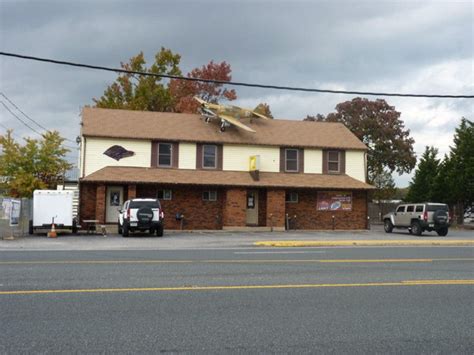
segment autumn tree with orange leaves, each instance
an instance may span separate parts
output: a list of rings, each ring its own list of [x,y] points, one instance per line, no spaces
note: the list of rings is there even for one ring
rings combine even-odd
[[[155,55],[153,63],[148,67],[143,52],[133,57],[126,63],[121,63],[121,67],[126,70],[154,74],[158,76],[150,76],[127,73],[120,73],[114,82],[107,86],[101,98],[94,98],[95,107],[104,108],[150,111],[196,113],[199,105],[192,97],[198,96],[207,101],[217,103],[223,100],[235,100],[237,96],[235,90],[223,88],[223,84],[161,78],[159,75],[182,75],[179,67],[181,56],[164,47]],[[217,63],[211,61],[206,65],[192,70],[186,77],[193,78],[226,81],[231,81],[231,65],[225,62]]]
[[[191,113],[196,113],[200,104],[192,97],[197,96],[208,102],[215,103],[221,102],[223,99],[231,101],[237,98],[235,90],[224,88],[223,84],[182,80],[171,80],[170,85],[170,92],[175,101],[174,108],[176,112]],[[186,75],[189,78],[193,78],[223,81],[231,81],[231,65],[225,62],[217,63],[211,62],[205,65],[200,68],[196,68]]]

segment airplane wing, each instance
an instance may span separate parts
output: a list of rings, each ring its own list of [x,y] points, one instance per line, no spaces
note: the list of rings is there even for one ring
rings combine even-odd
[[[251,109],[246,108],[242,108],[234,106],[236,108],[240,110],[242,110],[247,111],[247,112],[256,116],[263,119],[269,120],[270,118]]]
[[[266,120],[270,120],[270,118],[268,118],[268,117],[264,115],[251,110],[250,110],[252,114],[256,115],[258,117]]]
[[[218,117],[224,120],[233,125],[249,132],[256,133],[256,131],[247,126],[242,123],[237,119],[231,116],[223,114],[219,114]]]
[[[192,97],[202,105],[206,104],[208,103],[197,96]]]

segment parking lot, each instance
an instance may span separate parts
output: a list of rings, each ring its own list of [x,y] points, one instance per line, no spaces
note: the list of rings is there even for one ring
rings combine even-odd
[[[244,232],[222,231],[165,231],[164,237],[151,236],[146,233],[137,233],[125,238],[117,234],[88,234],[83,232],[76,235],[66,234],[61,234],[56,238],[48,238],[44,235],[27,236],[9,240],[0,240],[0,250],[106,250],[133,249],[137,250],[146,249],[201,249],[253,247],[255,242],[273,240],[327,241],[356,240],[425,240],[429,241],[444,240],[454,240],[465,239],[474,240],[474,230],[451,228],[447,237],[440,237],[434,232],[424,232],[421,237],[412,236],[405,230],[395,230],[390,234],[384,233],[382,225],[374,225],[370,230],[356,231],[312,231],[258,232],[248,231]]]

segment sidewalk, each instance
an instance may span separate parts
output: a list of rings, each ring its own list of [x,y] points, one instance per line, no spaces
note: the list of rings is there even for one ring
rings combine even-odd
[[[56,238],[48,238],[44,236],[28,236],[10,240],[0,240],[0,250],[135,250],[210,249],[243,248],[272,247],[272,244],[255,244],[261,242],[290,242],[294,245],[281,245],[286,247],[293,246],[339,246],[372,245],[439,245],[448,243],[450,245],[474,245],[474,232],[469,230],[461,230],[451,229],[447,237],[438,237],[435,232],[425,233],[420,237],[414,236],[403,230],[395,231],[390,234],[385,233],[382,226],[374,226],[371,230],[355,231],[298,231],[276,232],[243,232],[221,231],[165,232],[165,236],[160,238],[144,234],[140,234],[125,238],[116,234],[104,236],[100,234],[90,235],[85,234],[75,235],[60,235]]]

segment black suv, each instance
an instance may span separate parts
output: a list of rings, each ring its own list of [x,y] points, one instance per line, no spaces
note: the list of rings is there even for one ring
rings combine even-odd
[[[164,216],[159,200],[150,198],[135,198],[137,199],[127,200],[120,211],[118,223],[118,233],[125,237],[129,236],[129,233],[137,230],[143,232],[148,230],[151,235],[155,233],[159,237],[163,236],[164,226],[163,224]]]

